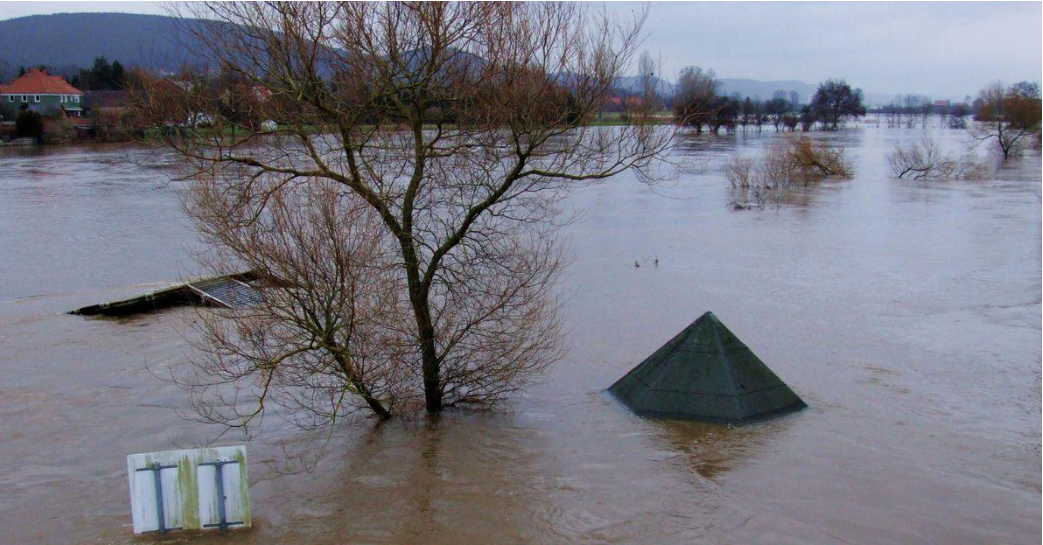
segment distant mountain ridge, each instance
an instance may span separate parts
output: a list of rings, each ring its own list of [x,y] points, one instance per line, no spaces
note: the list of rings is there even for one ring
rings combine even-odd
[[[185,64],[201,64],[203,60],[190,52],[191,47],[184,47],[196,43],[182,20],[164,16],[117,13],[64,13],[49,15],[37,15],[0,21],[0,62],[6,63],[6,70],[16,70],[21,66],[47,65],[60,73],[71,67],[89,67],[99,55],[118,61],[125,66],[137,66],[152,69],[174,71]]]
[[[203,65],[206,59],[192,53],[198,43],[189,29],[192,22],[168,16],[118,13],[63,13],[50,15],[37,15],[0,21],[0,80],[10,80],[20,67],[43,65],[50,67],[55,73],[71,76],[80,68],[90,67],[95,57],[104,56],[111,60],[117,60],[126,67],[136,67],[173,72],[186,65]],[[748,79],[721,78],[721,92],[765,100],[771,98],[775,91],[797,92],[802,102],[808,102],[818,85],[795,80],[763,81]],[[616,87],[623,91],[636,94],[641,92],[640,77],[624,76],[617,79]],[[675,83],[655,77],[655,89],[663,96],[669,97],[675,94]],[[866,92],[866,102],[872,104],[891,102],[891,96]]]

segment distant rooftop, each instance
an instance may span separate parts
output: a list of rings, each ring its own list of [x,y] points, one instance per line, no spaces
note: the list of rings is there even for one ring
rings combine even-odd
[[[7,85],[0,85],[0,94],[50,94],[83,95],[83,92],[70,85],[63,77],[49,75],[45,69],[32,68],[23,75],[17,78]]]

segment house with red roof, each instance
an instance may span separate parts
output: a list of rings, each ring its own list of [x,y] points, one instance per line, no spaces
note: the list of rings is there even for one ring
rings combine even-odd
[[[19,109],[24,103],[29,109],[42,113],[60,110],[70,117],[78,117],[82,115],[83,92],[69,84],[63,77],[48,75],[46,70],[33,68],[7,85],[0,85],[0,101],[10,109]]]

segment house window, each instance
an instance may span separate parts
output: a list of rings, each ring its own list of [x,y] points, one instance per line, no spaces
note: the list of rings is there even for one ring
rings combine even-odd
[[[22,95],[22,102],[28,102],[28,95]]]
[[[40,102],[40,95],[34,95],[34,102]]]

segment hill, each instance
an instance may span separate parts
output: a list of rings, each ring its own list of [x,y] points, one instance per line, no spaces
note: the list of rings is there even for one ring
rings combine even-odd
[[[73,67],[89,67],[98,55],[119,61],[123,65],[173,71],[185,64],[202,64],[201,59],[187,51],[195,42],[181,20],[172,17],[116,13],[66,13],[60,14],[30,16],[0,21],[0,65],[6,63],[6,70],[17,70],[19,66],[47,65],[61,74]]]

